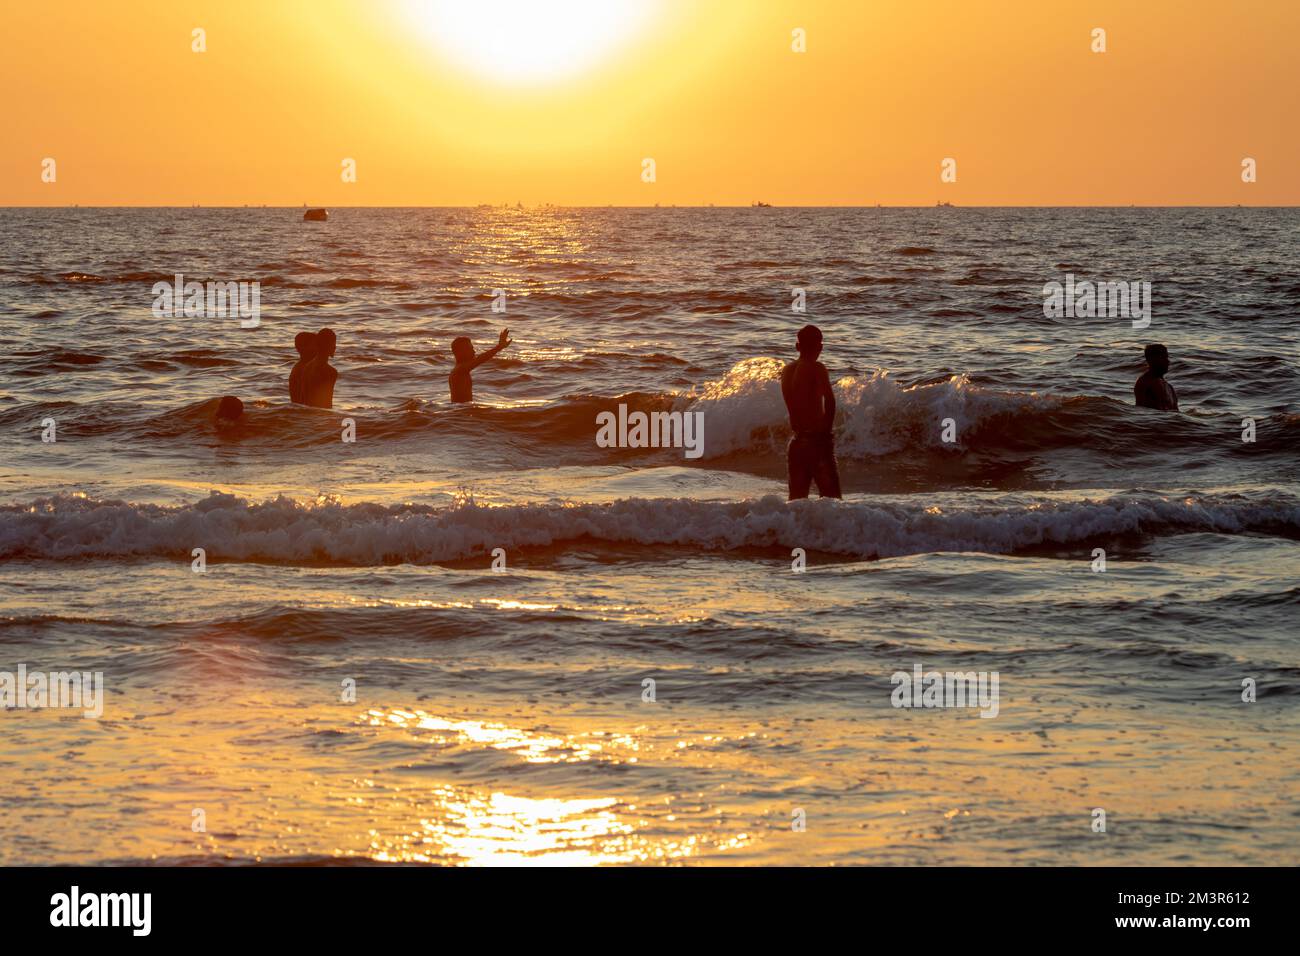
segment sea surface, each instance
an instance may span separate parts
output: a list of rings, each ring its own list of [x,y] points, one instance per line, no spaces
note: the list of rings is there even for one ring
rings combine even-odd
[[[14,707],[0,713],[0,864],[126,863],[743,864],[1296,864],[1300,859],[1300,211],[1294,209],[658,208],[483,208],[342,210],[311,224],[295,208],[0,209],[0,670],[103,672],[104,714]],[[846,499],[785,502],[785,417],[776,377],[804,323],[820,325],[839,407],[835,436]],[[618,408],[703,413],[704,453],[597,446],[596,415]],[[1152,283],[1150,327],[1125,317],[1047,317],[1043,286],[1067,278]],[[246,329],[234,317],[154,317],[154,284],[184,280],[259,282],[260,324]],[[895,707],[895,673],[997,672],[997,716],[968,707]],[[291,406],[286,393],[295,333],[328,326],[339,336],[334,410]],[[1131,391],[1148,341],[1168,345],[1181,414],[1135,409]],[[506,326],[515,342],[475,373],[475,404],[448,403],[449,341],[463,334],[485,349]],[[205,404],[228,393],[246,402],[246,422],[218,432]]]

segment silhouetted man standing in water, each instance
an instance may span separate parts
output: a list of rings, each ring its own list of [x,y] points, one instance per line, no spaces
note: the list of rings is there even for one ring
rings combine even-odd
[[[1149,369],[1136,381],[1134,389],[1136,406],[1161,410],[1179,411],[1177,395],[1173,387],[1163,378],[1171,365],[1166,347],[1161,344],[1149,344],[1143,352]]]
[[[334,355],[336,346],[336,335],[331,329],[323,328],[315,335],[316,347],[315,356],[305,369],[303,378],[304,404],[322,408],[332,408],[333,389],[339,373],[329,363],[329,359]]]
[[[811,483],[815,481],[820,496],[842,498],[834,450],[832,430],[836,411],[836,404],[827,370],[817,359],[822,351],[822,334],[816,326],[808,325],[798,331],[796,345],[800,358],[786,366],[781,375],[781,388],[793,434],[787,450],[789,500],[808,498]]]
[[[300,357],[298,361],[294,366],[289,377],[289,390],[292,403],[304,404],[306,395],[305,382],[306,370],[315,357],[316,343],[316,336],[309,332],[299,332],[295,338],[295,347]]]

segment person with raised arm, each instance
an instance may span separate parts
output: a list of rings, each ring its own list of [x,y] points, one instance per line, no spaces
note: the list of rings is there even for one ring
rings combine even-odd
[[[476,354],[472,341],[467,336],[456,337],[451,344],[451,350],[455,360],[455,364],[449,376],[450,397],[453,403],[467,403],[473,401],[472,388],[472,371],[493,357],[512,342],[507,328],[500,332],[498,343],[481,354]]]

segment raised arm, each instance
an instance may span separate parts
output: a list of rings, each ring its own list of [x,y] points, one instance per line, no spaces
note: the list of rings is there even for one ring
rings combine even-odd
[[[509,338],[508,329],[503,329],[500,334],[498,344],[484,352],[476,358],[472,368],[476,368],[493,357],[513,341]]]

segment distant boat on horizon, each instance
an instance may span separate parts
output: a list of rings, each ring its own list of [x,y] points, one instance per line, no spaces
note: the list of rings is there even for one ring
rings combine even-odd
[[[941,208],[950,208],[954,205],[950,202],[940,201],[936,203],[936,207]]]
[[[771,204],[762,201],[758,201],[751,204],[751,208],[772,208]]]

